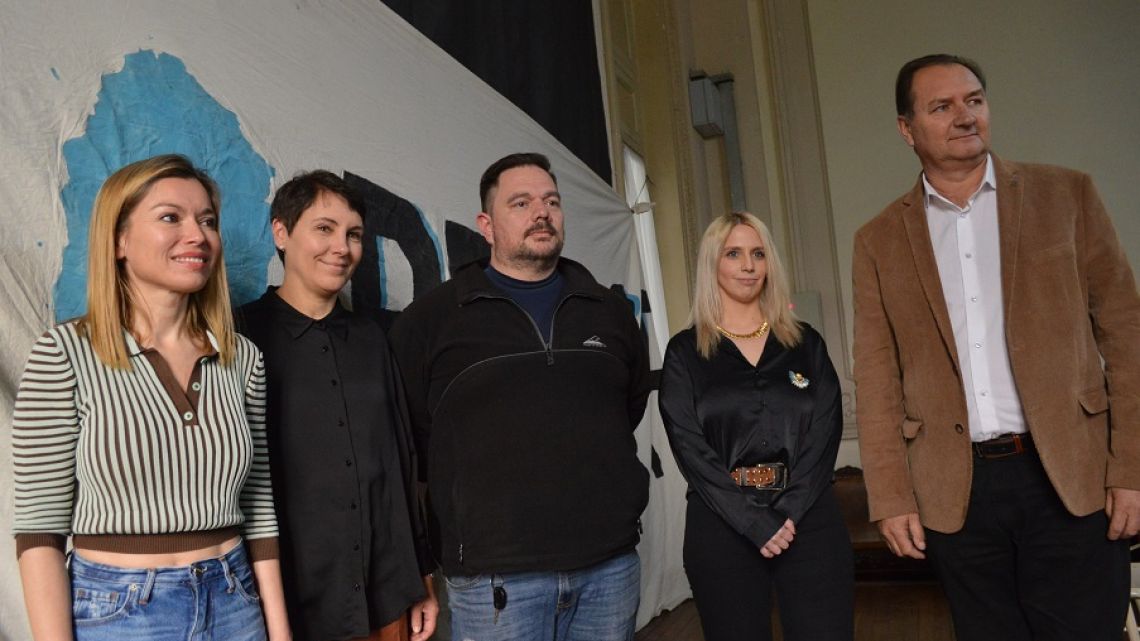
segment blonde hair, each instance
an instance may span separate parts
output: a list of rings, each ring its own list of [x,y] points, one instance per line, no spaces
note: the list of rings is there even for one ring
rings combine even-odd
[[[167,154],[132,163],[119,169],[104,182],[95,200],[89,230],[87,293],[87,312],[77,322],[78,330],[86,335],[100,360],[110,367],[129,369],[130,363],[123,331],[132,329],[134,302],[123,266],[117,258],[118,240],[131,214],[157,181],[167,178],[196,179],[205,189],[216,214],[220,215],[220,195],[215,182],[182,155]],[[189,295],[184,329],[203,342],[208,342],[206,332],[211,332],[216,340],[221,362],[230,363],[235,353],[235,335],[224,258],[220,246],[216,264],[203,289]]]
[[[698,351],[706,360],[715,354],[720,338],[717,328],[722,316],[721,294],[717,278],[719,262],[727,237],[736,226],[745,225],[757,231],[763,245],[767,270],[758,303],[771,331],[780,343],[789,348],[799,344],[803,330],[791,307],[791,298],[786,274],[768,229],[761,220],[748,212],[732,212],[714,219],[703,234],[698,254],[697,268],[690,322],[695,330]]]

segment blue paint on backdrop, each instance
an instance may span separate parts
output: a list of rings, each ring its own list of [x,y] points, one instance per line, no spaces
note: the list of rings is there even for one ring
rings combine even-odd
[[[144,50],[125,56],[123,70],[104,75],[93,114],[89,116],[83,136],[69,140],[62,147],[70,179],[60,192],[67,219],[69,243],[63,254],[63,268],[54,290],[56,316],[60,321],[80,315],[86,311],[87,231],[95,195],[105,179],[121,166],[162,153],[181,153],[205,170],[220,186],[222,197],[221,227],[230,289],[235,305],[258,297],[266,287],[266,268],[274,249],[269,235],[267,199],[274,171],[242,135],[236,115],[219,104],[185,69],[185,65],[175,56]]]
[[[377,261],[380,290],[380,307],[387,310],[388,292],[388,281],[384,247],[384,237],[376,236],[375,241],[377,252]]]
[[[641,298],[642,297],[627,293],[625,295],[627,299],[632,305],[634,318],[642,322],[641,305]]]
[[[421,223],[435,249],[439,266],[439,273],[444,275],[445,271],[444,257],[442,246],[437,235],[428,221],[426,215],[418,205],[412,204],[419,217]]]

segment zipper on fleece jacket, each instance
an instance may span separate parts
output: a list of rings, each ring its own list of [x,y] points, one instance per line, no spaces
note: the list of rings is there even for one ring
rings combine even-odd
[[[570,298],[579,294],[571,293],[562,297],[555,306],[551,315],[550,330],[550,341],[548,342],[543,336],[540,329],[532,316],[520,305],[513,299],[508,296],[493,294],[479,294],[477,298],[482,298],[504,300],[510,303],[524,315],[530,323],[540,341],[546,354],[547,365],[553,365],[554,361],[554,357],[552,345],[554,334],[555,323],[558,311],[565,302]]]

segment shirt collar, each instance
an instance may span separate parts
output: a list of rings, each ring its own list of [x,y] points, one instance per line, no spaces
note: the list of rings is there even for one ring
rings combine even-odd
[[[489,259],[483,258],[466,264],[454,271],[449,282],[455,282],[458,301],[461,306],[480,297],[495,296],[502,296],[503,292],[493,285],[484,270],[489,264]],[[584,266],[577,262],[563,256],[558,259],[556,269],[564,279],[563,297],[581,296],[602,301],[605,289],[598,283]]]
[[[997,189],[996,177],[993,160],[991,154],[987,154],[986,167],[982,182],[968,200],[968,202],[972,202],[982,190],[988,188],[994,191]],[[957,210],[961,209],[951,201],[940,194],[929,182],[924,171],[921,176],[925,197],[925,202],[928,207],[936,201],[948,206],[952,207]]]
[[[129,357],[133,357],[156,351],[153,347],[144,348],[139,345],[137,341],[130,332],[124,328],[123,334]],[[206,335],[209,345],[208,351],[203,356],[210,358],[218,356],[218,343],[214,334],[210,331],[206,330]]]
[[[331,312],[322,319],[314,319],[302,313],[294,308],[277,295],[277,288],[271,286],[265,297],[269,303],[274,314],[274,322],[278,322],[283,326],[293,339],[299,338],[310,329],[314,327],[334,333],[342,340],[346,340],[348,331],[348,312],[337,299]]]

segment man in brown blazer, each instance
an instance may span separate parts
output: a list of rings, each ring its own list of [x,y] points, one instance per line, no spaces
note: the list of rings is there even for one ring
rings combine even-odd
[[[920,559],[928,553],[949,598],[958,640],[1120,639],[1129,583],[1127,540],[1140,530],[1140,301],[1130,267],[1090,177],[1064,168],[1004,161],[991,154],[985,78],[975,62],[941,53],[908,62],[900,71],[896,85],[898,128],[923,165],[917,184],[857,232],[854,247],[855,369],[861,453],[873,519],[893,553]]]

